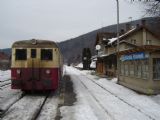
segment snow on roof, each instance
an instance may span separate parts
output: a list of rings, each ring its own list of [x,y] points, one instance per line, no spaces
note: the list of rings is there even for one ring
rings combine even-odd
[[[97,58],[95,58],[91,60],[96,61],[97,61]]]
[[[109,55],[110,54],[104,54],[100,55],[100,57],[105,57]]]
[[[95,55],[91,57],[92,62],[93,61],[97,61],[97,57],[99,56]]]
[[[120,36],[119,35],[119,39],[129,34],[133,31],[136,30],[136,27],[128,31]],[[107,39],[109,40],[109,44],[111,44],[118,39],[117,38],[116,36],[115,38]]]
[[[116,38],[107,39],[109,40],[109,44],[110,44],[115,41],[117,40],[117,36]]]

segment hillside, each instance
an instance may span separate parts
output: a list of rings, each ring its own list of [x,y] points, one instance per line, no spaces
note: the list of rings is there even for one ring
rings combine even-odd
[[[0,49],[0,52],[3,52],[9,56],[11,55],[11,49],[10,48],[6,48],[4,49]]]
[[[8,60],[9,58],[9,57],[6,53],[2,52],[0,52],[0,61],[3,60]]]
[[[64,56],[64,61],[67,63],[73,63],[80,62],[81,60],[82,52],[83,48],[88,47],[91,49],[92,53],[92,56],[95,52],[95,48],[96,34],[99,32],[116,32],[117,26],[115,25],[109,25],[111,26],[104,27],[102,28],[88,33],[80,36],[73,39],[58,43]],[[146,26],[151,30],[157,34],[159,37],[160,29],[160,18],[155,18],[149,17],[151,18],[145,18],[146,22]],[[137,24],[141,24],[141,20],[137,20],[135,21],[129,22],[130,26],[136,26]],[[125,30],[126,26],[126,23],[121,23],[120,26],[120,30],[123,29]]]
[[[77,63],[81,61],[82,52],[83,48],[88,47],[91,49],[92,55],[96,54],[95,53],[95,44],[96,36],[98,32],[116,32],[116,23],[115,25],[111,25],[106,27],[101,28],[85,34],[72,39],[68,40],[58,43],[58,44],[61,49],[62,55],[63,53],[64,62],[67,63]],[[146,22],[146,26],[151,30],[157,34],[159,37],[160,35],[160,18],[156,18],[148,17],[150,18],[145,18]],[[135,21],[129,22],[130,26],[136,26],[137,24],[141,24],[141,20],[137,20]],[[7,48],[9,49],[4,49],[0,50],[10,55],[11,51],[11,49]],[[125,30],[126,27],[126,23],[121,23],[120,26],[120,30],[123,29]]]

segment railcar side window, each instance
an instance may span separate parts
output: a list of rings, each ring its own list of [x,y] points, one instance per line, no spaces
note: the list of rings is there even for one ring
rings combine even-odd
[[[36,58],[36,49],[31,49],[31,58]]]
[[[18,60],[26,60],[27,58],[27,50],[25,49],[16,49],[15,59]]]
[[[41,60],[52,60],[53,58],[53,50],[51,49],[41,49]]]

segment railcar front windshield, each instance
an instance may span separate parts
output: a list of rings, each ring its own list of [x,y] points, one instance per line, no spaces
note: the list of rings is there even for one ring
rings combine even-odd
[[[51,49],[41,49],[41,60],[52,60],[53,58],[53,50]]]
[[[15,54],[15,60],[26,60],[27,58],[27,50],[25,49],[16,49]]]
[[[36,58],[36,49],[31,49],[31,58]]]

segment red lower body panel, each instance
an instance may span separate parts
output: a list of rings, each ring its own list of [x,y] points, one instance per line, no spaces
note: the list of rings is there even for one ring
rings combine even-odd
[[[29,90],[56,90],[58,88],[59,78],[60,80],[59,68],[12,68],[11,71],[11,77],[12,83],[11,85],[12,89],[16,89]]]

